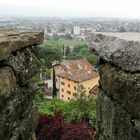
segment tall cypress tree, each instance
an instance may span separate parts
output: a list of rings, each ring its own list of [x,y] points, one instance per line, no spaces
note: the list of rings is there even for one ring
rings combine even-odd
[[[67,57],[70,52],[71,51],[69,46],[67,46],[66,49],[66,55]]]
[[[56,84],[55,71],[53,67],[53,98],[56,97],[57,97],[57,91]]]

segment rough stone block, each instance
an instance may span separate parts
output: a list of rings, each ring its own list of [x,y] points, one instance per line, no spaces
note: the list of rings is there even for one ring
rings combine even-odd
[[[36,72],[36,57],[34,53],[35,53],[33,46],[39,44],[43,41],[43,32],[37,31],[23,31],[7,30],[3,30],[5,31],[0,30],[0,115],[0,140],[31,140],[31,138],[34,133],[36,127],[37,121],[37,116],[35,110],[33,106],[33,101],[35,94],[35,90],[34,85],[32,85],[30,80],[32,77]]]
[[[133,114],[132,114],[128,112],[124,109],[115,101],[111,99],[101,90],[98,96],[97,109],[97,122],[98,126],[99,140],[139,140],[140,136],[140,118],[134,118]]]
[[[108,96],[117,102],[124,108],[130,113],[134,114],[134,116],[139,116],[140,118],[140,73],[136,73],[132,74],[131,73],[127,73],[115,67],[108,64],[107,64],[100,66],[100,85],[101,87],[107,95]]]
[[[3,105],[6,99],[10,97],[13,92],[15,91],[16,83],[16,78],[13,71],[11,67],[2,67],[4,68],[0,68],[0,111],[1,109],[1,108]]]
[[[26,30],[14,30],[10,29],[12,30],[0,30],[0,61],[3,60],[5,60],[9,58],[12,54],[14,52],[18,50],[20,50],[26,47],[28,47],[42,43],[44,35],[44,33],[40,31]]]
[[[91,48],[104,60],[112,64],[113,64],[122,69],[125,71],[133,72],[140,71],[140,33],[95,33],[92,35],[92,39],[91,42],[92,46]]]
[[[91,39],[92,49],[101,57],[100,62],[100,66],[99,70],[100,76],[100,89],[98,97],[97,106],[97,126],[98,130],[97,131],[99,135],[99,140],[140,140],[140,33],[94,33]]]
[[[22,50],[16,51],[11,57],[10,56],[6,62],[5,60],[5,65],[8,65],[12,67],[15,73],[15,75],[17,79],[17,83],[20,85],[25,85],[32,76],[35,75],[37,66],[36,63],[36,57],[34,53],[32,48],[30,47],[28,48],[26,48]]]

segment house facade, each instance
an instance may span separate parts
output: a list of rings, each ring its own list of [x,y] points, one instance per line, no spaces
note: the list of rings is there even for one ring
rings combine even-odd
[[[69,100],[73,98],[76,98],[80,93],[80,86],[84,86],[83,87],[87,96],[91,94],[90,93],[89,91],[95,86],[98,85],[99,78],[99,74],[97,70],[94,66],[91,65],[88,61],[84,59],[79,59],[81,60],[66,60],[60,63],[55,63],[53,66],[53,67],[55,71],[56,82],[56,86],[58,90],[58,98],[65,100]]]

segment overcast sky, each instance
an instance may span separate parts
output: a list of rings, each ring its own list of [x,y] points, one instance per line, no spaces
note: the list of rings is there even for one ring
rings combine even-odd
[[[140,0],[0,0],[0,15],[15,15],[34,16],[57,16],[62,17],[60,16],[73,17],[111,17],[130,18],[139,18],[140,20]]]

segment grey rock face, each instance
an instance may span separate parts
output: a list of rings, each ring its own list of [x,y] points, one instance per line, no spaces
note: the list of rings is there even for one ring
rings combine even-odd
[[[98,96],[97,111],[97,116],[98,132],[100,136],[100,139],[107,140],[139,140],[140,138],[140,89],[139,85],[140,81],[140,74],[138,73],[133,74],[127,73],[117,68],[112,66],[109,64],[102,64],[100,67],[100,92]]]
[[[100,75],[98,100],[97,103],[97,132],[100,140],[140,140],[140,34],[138,33],[96,33],[91,37],[92,45],[92,49],[102,58],[100,62],[99,71]]]
[[[30,31],[24,30],[0,30],[0,60],[5,60],[11,56],[14,51],[15,53],[15,51],[23,49],[23,48],[31,46],[40,44],[43,41],[44,33],[40,31],[32,31],[28,30]]]
[[[100,66],[100,76],[101,80],[100,81],[100,85],[102,88],[102,89],[106,95],[112,99],[112,100],[117,101],[119,105],[120,105],[127,111],[131,114],[132,114],[136,116],[140,116],[140,73],[135,73],[133,74],[127,73],[121,70],[115,68],[108,64],[107,64]]]
[[[0,39],[0,45],[2,43],[0,46],[0,59],[0,115],[0,140],[31,140],[31,138],[35,130],[37,122],[37,116],[34,107],[33,103],[33,99],[35,95],[35,90],[34,86],[30,81],[30,80],[34,74],[35,76],[36,63],[36,59],[32,45],[39,44],[43,40],[43,36],[41,39],[41,32],[25,32],[23,33],[19,31],[15,31],[12,30],[8,31],[0,31],[0,33],[3,32],[3,38]],[[2,44],[3,40],[10,40],[9,42],[5,43],[3,43]],[[38,37],[40,38],[35,38]],[[14,41],[16,40],[17,42]]]
[[[134,115],[128,112],[121,106],[115,101],[108,97],[104,92],[105,91],[100,91],[97,104],[97,118],[98,130],[97,130],[99,134],[99,140],[139,140],[140,138],[140,128],[139,130],[140,125],[140,123],[139,125],[140,119],[139,118],[135,118]],[[138,128],[137,126],[138,124]]]
[[[28,47],[30,48],[24,48],[26,49],[17,51],[15,56],[10,56],[6,62],[5,60],[5,64],[11,66],[13,69],[15,73],[17,80],[20,85],[25,85],[32,76],[35,75],[36,71],[36,66],[37,68],[35,61],[36,63],[36,57],[32,48],[33,47]]]
[[[102,59],[119,67],[125,71],[135,72],[136,71],[140,71],[140,33],[115,33],[94,33],[91,39],[90,39],[92,43],[92,47],[91,47]]]

